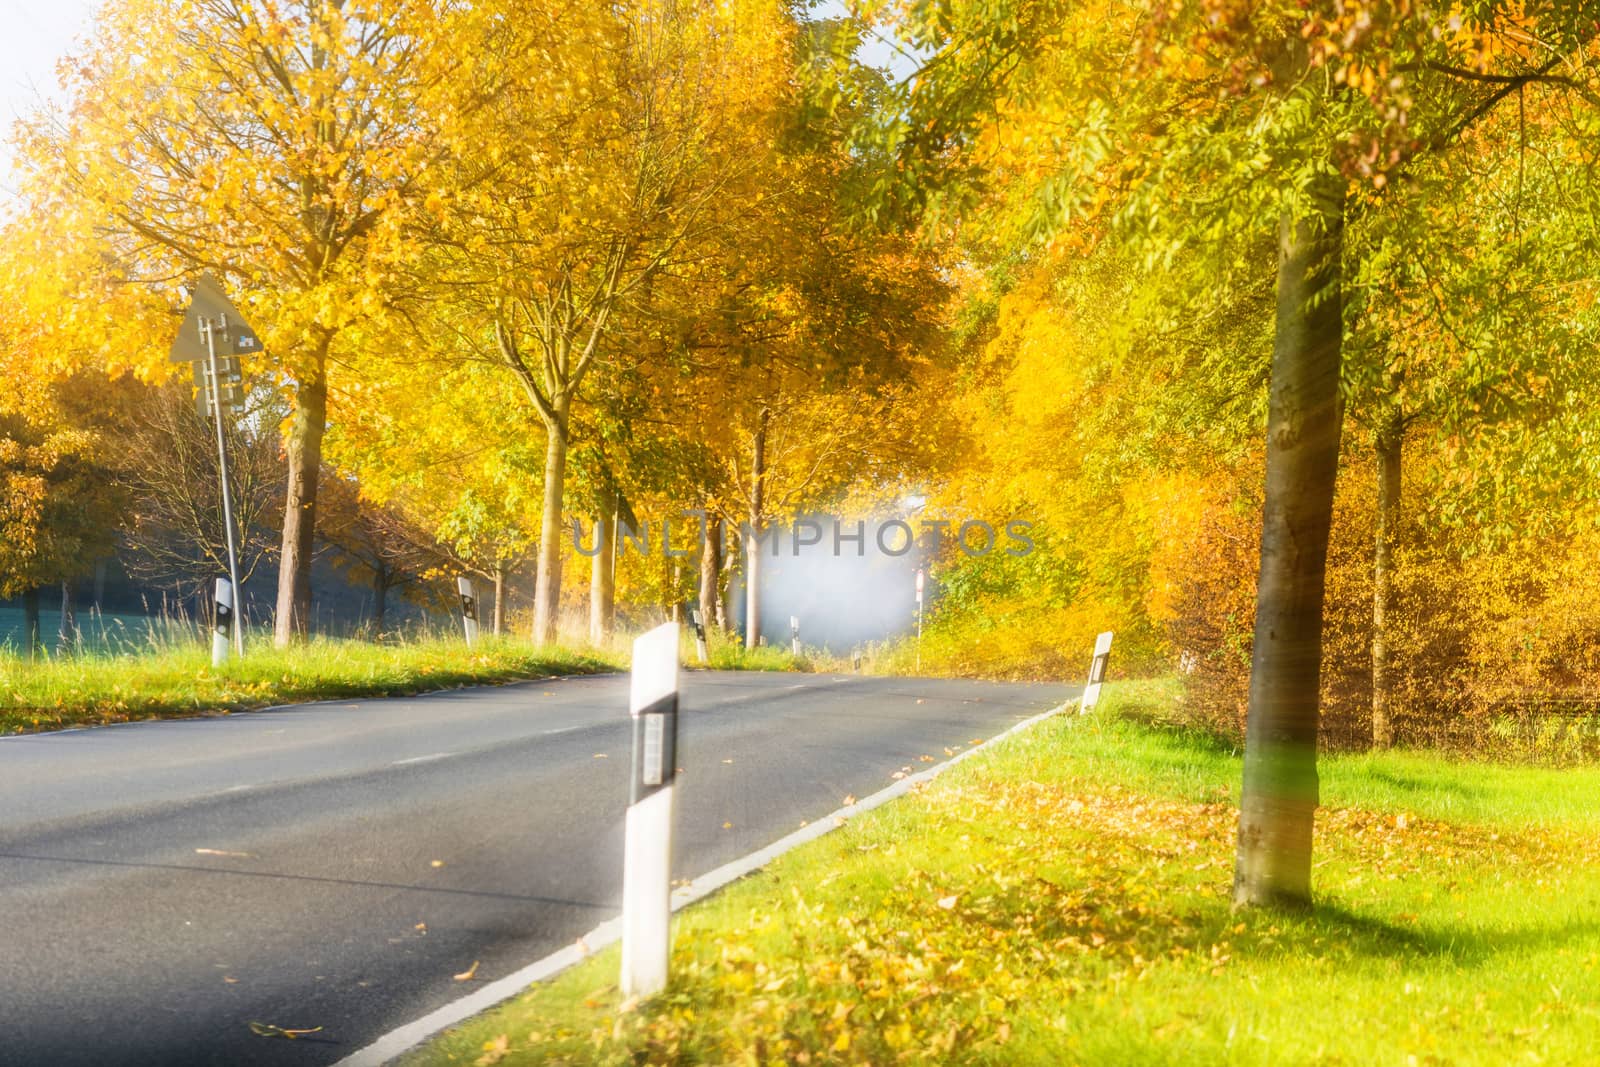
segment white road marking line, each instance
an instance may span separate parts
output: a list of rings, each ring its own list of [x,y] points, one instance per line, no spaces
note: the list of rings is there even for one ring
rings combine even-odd
[[[393,761],[392,766],[399,766],[416,764],[433,761],[449,757],[455,753],[448,752],[441,752],[432,754]]]
[[[576,942],[439,1009],[394,1030],[336,1063],[333,1067],[381,1067],[440,1032],[525,991],[530,984],[552,977],[620,939],[623,921],[618,917],[600,924]],[[1066,702],[1021,722],[994,737],[920,773],[911,776],[816,821],[758,851],[720,867],[672,891],[671,906],[674,912],[712,893],[796,847],[846,824],[849,819],[892,800],[996,743],[1065,710]]]

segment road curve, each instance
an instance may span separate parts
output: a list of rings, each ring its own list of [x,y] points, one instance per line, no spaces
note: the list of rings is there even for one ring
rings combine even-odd
[[[496,979],[563,945],[618,912],[628,767],[627,678],[610,675],[538,681],[393,699],[308,705],[248,714],[0,738],[0,1064],[19,1065],[328,1064],[466,991],[452,976],[478,961],[477,979]],[[882,789],[903,765],[918,768],[1069,698],[1064,686],[941,680],[696,671],[684,675],[675,874],[689,879],[764,845],[856,796]],[[294,1041],[257,1036],[250,1023],[320,1031]]]

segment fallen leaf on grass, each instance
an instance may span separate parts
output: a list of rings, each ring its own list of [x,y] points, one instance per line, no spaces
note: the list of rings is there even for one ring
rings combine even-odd
[[[302,1036],[319,1032],[324,1028],[320,1026],[312,1028],[294,1029],[281,1027],[271,1024],[252,1021],[247,1024],[254,1034],[264,1037],[279,1037],[292,1040]]]
[[[490,1041],[483,1044],[484,1054],[475,1060],[476,1067],[489,1067],[497,1063],[509,1053],[509,1040],[507,1035],[503,1034]]]
[[[469,981],[474,978],[478,969],[480,961],[475,961],[466,971],[454,975],[453,980],[460,982]]]
[[[955,906],[958,900],[959,894],[955,894],[940,898],[937,902],[938,907],[945,910],[952,910]]]

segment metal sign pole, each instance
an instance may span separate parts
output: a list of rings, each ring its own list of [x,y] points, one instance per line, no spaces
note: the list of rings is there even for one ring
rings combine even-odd
[[[626,813],[622,943],[620,984],[623,995],[647,997],[662,990],[667,982],[670,951],[670,881],[677,746],[679,637],[677,624],[667,623],[634,640],[631,671],[630,712],[635,730],[629,806]]]
[[[232,605],[233,638],[237,656],[243,657],[242,614],[242,598],[238,574],[238,564],[231,494],[231,485],[222,419],[221,384],[215,345],[216,324],[209,319],[201,318],[200,328],[206,342],[209,379],[209,390],[216,432],[224,525],[226,534],[227,559],[230,584],[233,596]]]

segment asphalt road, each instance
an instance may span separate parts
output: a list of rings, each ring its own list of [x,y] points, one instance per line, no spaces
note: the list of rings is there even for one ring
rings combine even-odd
[[[328,1064],[471,989],[451,977],[479,960],[477,979],[493,981],[560,947],[618,912],[630,739],[624,675],[528,682],[398,699],[312,705],[231,716],[0,738],[0,1065]],[[702,875],[890,782],[893,771],[985,738],[1068,697],[1068,687],[817,675],[693,672],[684,675],[675,876]],[[252,1022],[321,1032],[291,1042],[252,1034]]]

